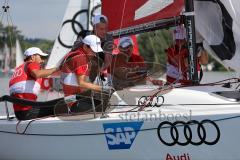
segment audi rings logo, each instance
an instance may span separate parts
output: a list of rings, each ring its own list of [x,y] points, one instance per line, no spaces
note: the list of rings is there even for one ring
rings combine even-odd
[[[195,120],[192,120],[187,122],[181,121],[177,121],[173,123],[166,121],[160,123],[157,129],[157,133],[160,141],[164,144],[168,146],[172,146],[177,144],[181,146],[185,146],[189,144],[193,145],[198,146],[202,144],[210,145],[214,145],[219,142],[220,136],[220,130],[218,126],[214,121],[208,120],[204,120],[200,122]],[[164,138],[163,134],[161,134],[161,129],[168,129],[170,130],[170,134],[171,140]],[[213,127],[216,132],[216,133],[213,138],[212,135],[208,137],[209,133],[208,128],[210,131],[209,124]],[[194,126],[195,124],[197,128],[196,131],[196,137],[198,138],[193,137],[194,134],[191,126]],[[184,139],[184,140],[180,142],[180,132],[183,132],[183,139],[181,136],[181,140]],[[183,131],[182,129],[183,126]]]
[[[89,23],[92,25],[92,21],[91,23],[92,18],[95,14],[99,14],[101,9],[101,4],[97,4],[99,5],[94,6],[90,12],[88,9],[84,9],[77,12],[73,15],[72,19],[68,19],[63,22],[62,27],[62,28],[66,25],[70,23],[72,30],[75,35],[78,35],[78,33],[86,29],[84,26],[85,23],[88,25]],[[61,32],[58,36],[58,41],[63,47],[68,48],[72,48],[72,44],[68,44],[62,40],[61,36]],[[85,22],[83,24],[77,19],[84,19],[84,15],[87,22]],[[90,15],[90,22],[89,21],[89,13]]]
[[[162,96],[143,96],[139,98],[138,102],[138,106],[154,107],[161,107],[163,105],[164,101],[164,97]]]

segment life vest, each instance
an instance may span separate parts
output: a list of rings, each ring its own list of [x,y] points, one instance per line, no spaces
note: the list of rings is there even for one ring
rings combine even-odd
[[[170,83],[179,82],[181,83],[188,80],[188,66],[185,65],[185,60],[188,56],[188,52],[187,49],[183,48],[179,51],[179,49],[177,45],[174,46],[176,47],[171,47],[167,49],[167,82]]]
[[[79,50],[72,51],[70,52],[65,56],[63,61],[61,65],[61,78],[60,76],[62,87],[63,85],[63,91],[65,95],[66,96],[76,94],[85,91],[85,89],[80,88],[77,79],[76,70],[85,72],[86,73],[82,73],[86,76],[87,80],[89,80],[89,66],[86,55],[82,49],[77,49]]]
[[[186,48],[182,48],[180,52],[178,49],[178,47],[176,44],[175,48],[173,47],[169,48],[167,51],[167,55],[168,59],[167,64],[167,82],[170,84],[176,82],[178,82],[182,84],[191,84],[191,81],[189,80],[188,73],[188,66],[185,65],[184,61],[187,57],[188,59],[188,52]],[[197,59],[197,68],[199,81],[201,81],[203,75],[202,73],[201,66],[199,62],[199,59]]]
[[[41,86],[42,79],[41,78],[37,79],[33,78],[28,72],[27,74],[26,68],[28,64],[29,63],[25,63],[16,68],[10,80],[9,85],[10,95],[16,98],[23,99],[32,100],[30,101],[35,101],[37,100],[37,96],[40,90]],[[13,104],[14,111],[24,111],[29,110],[33,107],[29,106],[26,106],[18,104]]]
[[[133,53],[129,59],[128,63],[128,67],[137,67],[135,66],[142,67],[146,67],[146,63],[145,65],[144,60],[140,55],[135,55]]]
[[[143,75],[147,68],[142,57],[138,55],[131,55],[128,62],[127,63],[123,56],[123,59],[122,57],[120,58],[121,55],[114,55],[111,65],[108,69],[108,74],[109,72],[108,79],[108,84],[109,84],[113,85],[115,89],[118,89],[134,85],[136,85],[136,83],[142,83],[144,80],[145,82],[145,77],[143,77]],[[139,71],[140,72],[129,72],[131,76],[130,77],[128,73],[123,77],[119,77],[117,71],[118,69],[122,69],[126,68],[127,69],[132,69],[138,67]]]
[[[30,74],[27,73],[26,68],[27,63],[23,63],[23,64],[16,68],[11,78],[9,83],[9,87],[10,93],[11,95],[17,93],[23,93],[32,94],[36,96],[38,95],[41,87],[42,78],[37,79],[33,78]]]

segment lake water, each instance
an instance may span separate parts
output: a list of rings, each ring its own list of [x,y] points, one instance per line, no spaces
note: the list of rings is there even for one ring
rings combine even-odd
[[[204,72],[203,78],[201,82],[202,83],[214,82],[226,79],[236,77],[240,77],[234,72]],[[7,95],[9,94],[9,86],[8,88],[9,77],[1,77],[0,80],[0,96]],[[0,103],[0,115],[4,115],[5,113],[5,107],[4,103]],[[8,108],[10,108],[10,113],[13,114],[13,111],[11,107]],[[45,98],[49,96],[50,95],[44,95]],[[41,98],[41,100],[44,100],[44,98]],[[12,105],[8,103],[9,106],[11,106]]]

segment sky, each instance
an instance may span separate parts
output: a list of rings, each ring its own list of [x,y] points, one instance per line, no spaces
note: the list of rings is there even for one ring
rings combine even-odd
[[[51,40],[55,40],[60,29],[64,14],[67,7],[68,1],[69,0],[0,0],[0,8],[4,5],[5,1],[8,1],[10,9],[9,8],[9,13],[12,19],[12,21],[13,25],[17,26],[17,27],[25,37],[30,38],[42,38]],[[1,22],[4,24],[8,24],[6,13],[3,17]],[[1,12],[1,17],[2,15],[2,10]]]

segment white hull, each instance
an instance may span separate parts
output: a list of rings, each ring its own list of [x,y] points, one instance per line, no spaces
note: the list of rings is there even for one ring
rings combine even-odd
[[[240,121],[240,105],[228,99],[209,93],[220,90],[227,91],[224,88],[207,86],[208,87],[194,87],[174,89],[164,95],[165,99],[164,104],[176,104],[163,106],[159,108],[146,108],[145,111],[130,113],[109,113],[109,118],[99,118],[87,120],[79,120],[81,116],[72,121],[57,117],[39,120],[32,122],[27,129],[25,134],[16,134],[16,125],[17,121],[0,120],[0,155],[1,159],[21,160],[66,159],[82,159],[86,160],[91,159],[106,160],[110,160],[114,159],[119,160],[125,159],[130,160],[169,160],[173,159],[186,160],[200,160],[205,159],[214,160],[212,159],[233,160],[240,159],[240,153],[238,148],[240,131],[239,125]],[[167,146],[161,142],[157,129],[160,123],[168,121],[173,123],[180,120],[186,122],[193,120],[201,121],[209,119],[215,122],[219,131],[211,124],[202,124],[206,132],[205,142],[214,141],[219,135],[219,138],[214,145],[203,144],[195,145],[190,144],[183,146],[176,144],[172,146]],[[173,142],[170,133],[170,128],[165,126],[160,131],[161,138],[168,142]],[[192,132],[192,142],[200,141],[197,131],[196,125],[188,125]],[[186,141],[183,130],[183,126],[177,126],[179,137],[179,142]],[[22,122],[18,127],[20,131],[24,130],[29,121]],[[214,104],[219,103],[219,105],[178,105],[187,103],[192,104],[197,104],[201,103],[208,104]],[[118,111],[122,111],[126,108],[118,107],[111,112]],[[141,95],[144,93],[140,92],[137,94]],[[128,96],[128,99],[135,99]],[[112,131],[118,133],[109,133]],[[149,115],[157,115],[151,117]]]

